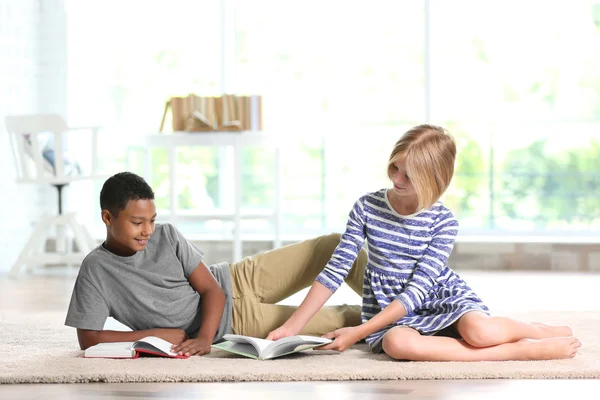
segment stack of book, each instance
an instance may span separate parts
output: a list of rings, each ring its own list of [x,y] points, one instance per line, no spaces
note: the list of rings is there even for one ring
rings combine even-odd
[[[228,94],[216,97],[203,97],[193,94],[183,97],[171,97],[166,103],[160,128],[162,133],[170,108],[172,119],[172,131],[187,131],[191,132],[214,131],[262,131],[262,96],[255,95],[243,96]]]

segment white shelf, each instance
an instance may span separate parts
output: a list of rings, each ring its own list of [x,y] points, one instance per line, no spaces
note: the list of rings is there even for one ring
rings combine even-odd
[[[268,219],[274,221],[274,232],[269,235],[275,247],[279,247],[281,243],[281,166],[280,144],[281,137],[270,135],[260,131],[243,131],[241,132],[177,132],[161,134],[153,134],[146,136],[146,179],[151,182],[152,148],[161,147],[167,150],[169,169],[169,211],[163,210],[159,213],[159,220],[166,220],[175,225],[182,220],[217,220],[233,222],[233,260],[239,260],[242,256],[242,241],[246,236],[242,234],[241,227],[242,220],[253,219]],[[175,192],[177,175],[177,147],[224,147],[233,149],[232,155],[233,167],[229,172],[233,190],[233,210],[226,210],[199,211],[195,210],[178,210],[176,206],[178,198]],[[243,210],[242,205],[242,148],[266,148],[275,152],[273,172],[275,180],[275,204],[271,210]],[[219,241],[224,239],[222,235],[207,234],[202,236],[213,238],[217,235]]]
[[[233,211],[225,211],[221,210],[207,211],[185,210],[177,210],[175,214],[175,218],[184,218],[187,220],[234,220],[237,214]],[[278,215],[274,210],[249,210],[247,211],[241,211],[239,217],[242,219],[273,219]],[[169,210],[158,210],[157,212],[159,219],[172,220]]]

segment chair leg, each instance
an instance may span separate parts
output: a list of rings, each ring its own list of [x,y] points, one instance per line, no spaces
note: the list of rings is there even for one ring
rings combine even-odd
[[[68,242],[68,236],[66,230],[66,225],[61,223],[57,223],[55,227],[56,234],[55,239],[55,250],[57,253],[66,254],[70,252],[72,246]]]
[[[78,222],[75,218],[74,214],[71,214],[69,218],[67,223],[71,228],[74,234],[74,239],[77,245],[78,249],[78,253],[82,253],[86,255],[93,249],[90,245],[90,241],[89,239],[91,236],[85,227]]]
[[[89,251],[91,251],[98,246],[98,242],[92,236],[90,232],[86,227],[85,229],[85,225],[79,224],[78,224],[82,229],[87,245],[88,243]]]
[[[9,273],[9,277],[16,277],[20,269],[23,265],[28,266],[28,260],[32,252],[36,252],[45,247],[45,240],[53,218],[48,216],[41,219],[36,226],[30,236],[26,244],[19,255],[16,261],[13,265]]]
[[[42,265],[51,263],[54,264],[63,264],[68,266],[80,264],[85,257],[95,246],[94,241],[84,225],[77,222],[74,213],[55,216],[47,216],[41,219],[38,223],[9,273],[9,277],[16,277],[22,266],[32,267],[37,264]],[[69,227],[72,230],[73,236],[78,248],[78,252],[73,252],[70,243],[65,247],[65,243],[56,246],[56,252],[45,252],[45,242],[47,237],[53,226],[56,228],[57,233],[56,240],[62,240],[69,236],[66,231]]]

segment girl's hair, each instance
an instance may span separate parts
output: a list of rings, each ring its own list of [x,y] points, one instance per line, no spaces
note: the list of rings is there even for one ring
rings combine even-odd
[[[405,159],[408,176],[416,192],[419,203],[419,209],[425,209],[431,207],[442,195],[448,187],[453,176],[456,151],[456,145],[454,139],[447,130],[439,126],[424,124],[413,127],[409,130],[397,141],[389,158],[388,167],[388,177],[392,180],[392,173],[395,163]]]

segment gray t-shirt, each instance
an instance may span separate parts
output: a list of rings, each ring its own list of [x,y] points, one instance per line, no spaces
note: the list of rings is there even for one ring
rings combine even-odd
[[[92,251],[83,261],[74,287],[66,319],[65,324],[77,328],[89,330],[102,330],[107,317],[112,317],[136,331],[155,328],[181,328],[192,338],[197,336],[201,323],[201,297],[193,288],[187,279],[203,259],[204,252],[189,241],[171,224],[157,224],[144,250],[140,251],[129,257],[118,256],[108,251],[101,245]],[[209,266],[210,271],[225,293],[226,301],[222,318],[214,340],[217,341],[225,334],[231,332],[232,314],[231,278],[227,262]]]

